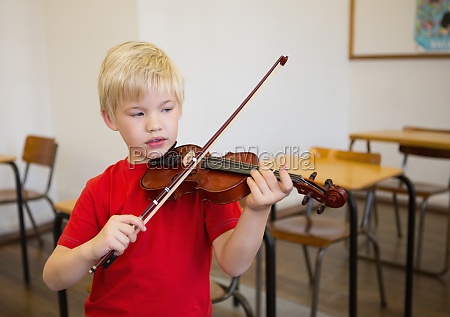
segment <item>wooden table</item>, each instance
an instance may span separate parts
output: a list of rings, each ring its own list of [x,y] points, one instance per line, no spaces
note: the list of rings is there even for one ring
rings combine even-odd
[[[17,204],[19,221],[20,237],[21,248],[24,279],[25,283],[29,284],[30,280],[29,275],[29,270],[28,259],[27,246],[25,226],[23,209],[22,198],[22,189],[19,171],[15,162],[16,158],[15,156],[5,155],[0,154],[0,163],[10,165],[14,173],[16,186]]]
[[[370,151],[370,142],[373,141],[396,143],[404,145],[413,146],[450,150],[450,133],[415,131],[389,130],[376,130],[378,131],[373,131],[350,134],[350,150],[356,140],[362,140],[367,142],[368,151]]]
[[[358,234],[357,205],[350,191],[366,189],[371,187],[377,183],[395,176],[405,183],[408,188],[410,196],[409,205],[409,212],[414,215],[415,205],[415,194],[412,186],[409,180],[403,176],[403,172],[401,168],[388,167],[364,163],[359,163],[343,160],[324,158],[315,158],[314,164],[308,169],[298,167],[306,165],[300,159],[289,159],[290,173],[301,175],[305,177],[315,171],[317,174],[315,181],[323,184],[327,178],[332,179],[334,184],[341,186],[347,191],[350,215],[349,270],[349,316],[353,317],[357,317],[357,238]],[[273,248],[266,251],[266,276],[267,298],[267,316],[275,316],[275,270],[275,253],[273,249],[274,241],[273,237],[270,235],[270,231],[266,230],[265,241],[266,247]],[[412,298],[409,293],[406,293],[405,316],[411,317],[411,308]],[[412,280],[412,256],[410,261],[406,261],[411,265],[407,271],[407,290]],[[409,231],[412,240],[408,239],[408,245],[414,242],[414,230]],[[408,248],[408,260],[412,250]]]

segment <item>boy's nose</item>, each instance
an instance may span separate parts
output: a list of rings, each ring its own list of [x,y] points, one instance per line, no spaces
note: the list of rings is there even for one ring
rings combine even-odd
[[[149,118],[147,121],[147,123],[146,128],[148,132],[152,132],[156,131],[161,130],[161,121],[157,118]]]

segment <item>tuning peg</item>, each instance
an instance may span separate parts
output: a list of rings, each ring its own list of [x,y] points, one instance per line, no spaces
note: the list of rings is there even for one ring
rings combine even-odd
[[[317,176],[317,172],[313,172],[309,177],[310,180],[315,180],[316,176]]]
[[[319,206],[317,210],[317,214],[322,214],[326,206],[326,204],[323,204],[319,205]]]
[[[310,197],[306,195],[303,197],[302,204],[302,205],[306,205],[309,201]]]
[[[333,185],[333,181],[331,179],[327,179],[325,182],[325,188],[328,189],[332,187]]]

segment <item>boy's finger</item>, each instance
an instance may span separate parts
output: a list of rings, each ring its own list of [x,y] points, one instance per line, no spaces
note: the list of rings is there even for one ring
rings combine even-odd
[[[133,226],[137,227],[139,230],[144,231],[146,230],[146,228],[143,221],[139,217],[132,215],[124,215],[123,222],[124,222]]]
[[[282,191],[286,194],[290,193],[292,191],[293,187],[292,179],[291,178],[288,172],[288,169],[286,165],[279,169],[280,181],[280,186]]]

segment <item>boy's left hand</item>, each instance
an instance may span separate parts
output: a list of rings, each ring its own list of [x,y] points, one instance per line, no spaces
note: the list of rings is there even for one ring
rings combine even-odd
[[[289,195],[293,187],[292,181],[287,171],[287,167],[285,166],[279,169],[280,178],[279,182],[271,169],[261,167],[257,170],[251,170],[251,177],[247,178],[247,183],[250,189],[251,193],[246,199],[246,207],[256,211],[259,210],[264,210]]]

